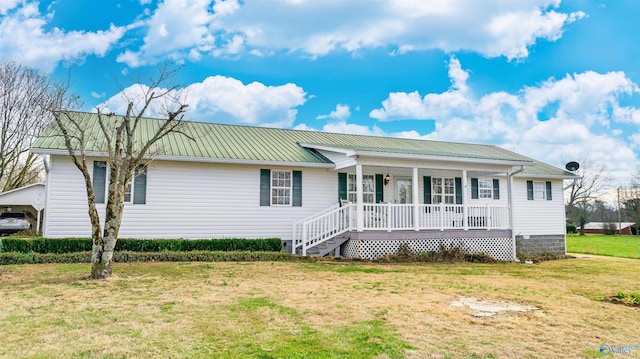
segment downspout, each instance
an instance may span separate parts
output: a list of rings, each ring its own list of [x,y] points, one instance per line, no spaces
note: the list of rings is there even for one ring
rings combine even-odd
[[[38,216],[42,223],[42,231],[40,232],[41,236],[45,237],[48,233],[47,229],[47,223],[49,203],[48,204],[49,198],[50,184],[51,156],[49,155],[43,155],[42,159],[44,165],[46,178],[45,179],[44,204],[44,208],[41,210],[42,216],[39,209]],[[39,224],[36,231],[40,231]]]
[[[510,209],[509,214],[511,227],[512,251],[512,257],[514,262],[519,262],[516,255],[516,234],[514,223],[514,218],[513,195],[513,186],[512,181],[514,176],[520,172],[524,171],[524,166],[520,166],[520,169],[509,173],[507,173],[507,183],[509,195],[508,200]]]

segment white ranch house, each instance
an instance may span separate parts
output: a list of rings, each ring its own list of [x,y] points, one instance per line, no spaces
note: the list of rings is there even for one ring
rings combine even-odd
[[[501,260],[513,260],[518,252],[530,254],[550,253],[565,254],[565,217],[563,199],[563,179],[572,179],[573,174],[495,146],[317,132],[193,122],[188,122],[184,130],[194,141],[181,134],[171,134],[153,149],[153,160],[136,174],[127,196],[120,238],[214,238],[233,237],[254,238],[281,237],[286,250],[303,255],[340,254],[347,257],[375,258],[396,251],[403,242],[418,251],[435,250],[440,244],[460,246],[472,252],[483,252]],[[48,238],[90,237],[90,229],[86,193],[82,176],[72,163],[53,124],[34,144],[31,151],[45,156],[47,173],[43,235]],[[88,149],[90,166],[99,209],[103,214],[106,185],[106,162],[97,146]],[[96,113],[74,113],[84,123],[88,133],[99,134]],[[162,120],[144,119],[141,135],[152,133]]]

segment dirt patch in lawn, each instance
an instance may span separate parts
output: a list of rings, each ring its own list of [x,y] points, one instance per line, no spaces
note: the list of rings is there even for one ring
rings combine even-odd
[[[541,312],[541,309],[537,307],[520,304],[510,301],[497,299],[477,298],[460,296],[458,300],[452,302],[451,307],[467,307],[471,312],[474,317],[491,317],[502,313],[517,312]]]

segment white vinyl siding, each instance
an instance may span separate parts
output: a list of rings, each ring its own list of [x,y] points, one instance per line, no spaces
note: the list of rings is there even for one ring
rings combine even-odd
[[[276,237],[285,240],[291,240],[293,223],[325,209],[335,204],[338,186],[336,174],[325,169],[304,168],[302,179],[302,195],[304,202],[302,207],[284,206],[260,206],[258,199],[260,195],[260,166],[248,165],[213,164],[165,161],[156,160],[147,170],[146,206],[129,205],[125,207],[120,238],[226,238],[234,237],[255,238]],[[44,236],[53,238],[70,237],[89,237],[91,232],[87,209],[86,191],[82,175],[66,156],[51,156],[51,166],[48,178],[49,196],[46,211],[47,228]],[[99,204],[98,209],[103,219],[105,204]],[[271,168],[275,170],[294,171],[294,168]]]
[[[552,200],[528,200],[527,191],[527,179],[515,178],[513,182],[514,230],[516,235],[558,235],[564,234],[566,230],[565,219],[565,212],[562,189],[562,180],[551,180]],[[547,181],[539,181],[545,185]]]

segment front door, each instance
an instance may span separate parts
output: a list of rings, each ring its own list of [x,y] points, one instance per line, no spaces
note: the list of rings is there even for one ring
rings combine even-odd
[[[412,180],[409,178],[396,178],[396,203],[403,204],[408,204],[412,203],[412,192],[413,194],[412,185]]]

